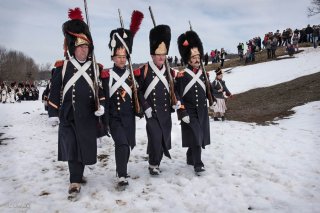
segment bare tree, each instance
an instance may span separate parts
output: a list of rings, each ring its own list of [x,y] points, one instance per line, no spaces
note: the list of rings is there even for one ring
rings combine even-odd
[[[320,13],[320,0],[312,0],[311,2],[312,6],[308,7],[308,17],[310,17],[316,15]]]
[[[24,80],[32,81],[38,79],[39,67],[34,61],[33,59],[25,55],[21,52],[16,51],[12,50],[8,51],[4,48],[0,46],[0,81],[26,81]]]

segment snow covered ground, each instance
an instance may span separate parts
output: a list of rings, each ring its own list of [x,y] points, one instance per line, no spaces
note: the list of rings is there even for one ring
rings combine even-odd
[[[320,101],[310,103],[293,109],[296,113],[287,119],[276,121],[277,125],[261,126],[255,124],[230,121],[216,122],[210,121],[211,131],[211,144],[202,152],[206,170],[205,174],[199,177],[194,174],[192,166],[185,165],[185,148],[181,148],[181,136],[179,123],[176,114],[173,114],[172,147],[171,153],[172,159],[164,158],[160,167],[163,173],[158,177],[151,177],[147,171],[146,148],[147,141],[144,119],[137,119],[137,145],[131,153],[129,165],[129,187],[124,191],[120,192],[115,189],[116,177],[113,141],[109,139],[99,141],[98,153],[101,159],[95,165],[86,167],[85,174],[89,182],[82,187],[80,200],[73,202],[67,201],[68,169],[66,162],[57,162],[57,127],[52,127],[48,124],[47,115],[40,100],[11,104],[0,104],[0,134],[5,133],[0,138],[8,138],[0,143],[0,212],[224,212],[282,212],[312,213],[320,211]],[[320,71],[320,49],[308,48],[294,58],[235,68],[229,74],[225,74],[224,79],[231,92],[236,93],[259,87],[268,86]]]

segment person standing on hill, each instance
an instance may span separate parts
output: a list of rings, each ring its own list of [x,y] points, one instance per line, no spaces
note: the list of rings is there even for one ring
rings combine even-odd
[[[276,58],[276,54],[277,44],[278,42],[276,37],[274,36],[273,35],[271,42],[271,58]]]
[[[266,41],[266,45],[265,45],[267,52],[267,58],[270,59],[271,57],[271,47],[272,39],[271,41],[272,37],[270,35],[266,38],[267,40]]]
[[[214,121],[219,121],[218,115],[219,116],[220,116],[223,122],[225,120],[225,116],[224,116],[227,109],[226,104],[226,99],[232,96],[232,95],[226,86],[225,82],[226,81],[222,80],[223,76],[223,72],[220,67],[215,71],[216,73],[216,77],[214,81],[212,82],[211,86],[212,90],[212,94],[215,98],[216,100],[216,104],[212,107],[214,111]]]
[[[211,50],[210,56],[212,61],[212,64],[215,63],[216,59],[215,61],[216,53],[214,50]]]
[[[178,57],[176,55],[174,60],[175,64],[176,68],[178,65]]]
[[[314,25],[313,28],[313,35],[312,33],[313,44],[314,48],[317,48],[319,40],[318,41],[320,32],[320,30],[319,26]]]
[[[299,44],[298,46],[299,39],[300,39],[298,34],[296,33],[295,32],[292,38],[292,41],[293,47],[297,53],[299,50]]]
[[[312,37],[313,31],[313,29],[310,25],[309,23],[307,27],[305,30],[305,31],[307,38],[307,42],[308,42],[312,43],[313,41]]]
[[[224,62],[226,58],[227,53],[225,52],[224,48],[221,48],[220,57],[221,65],[219,66],[223,67],[224,66]]]
[[[204,65],[207,66],[208,64],[209,57],[207,52],[204,57],[204,63],[205,61]]]
[[[243,59],[243,55],[244,53],[243,52],[244,50],[242,45],[239,41],[239,45],[237,47],[238,51],[239,61],[242,61]]]

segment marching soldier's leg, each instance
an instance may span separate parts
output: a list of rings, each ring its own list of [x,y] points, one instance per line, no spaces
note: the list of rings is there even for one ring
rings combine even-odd
[[[149,164],[149,173],[152,175],[158,175],[160,174],[159,165],[162,157],[161,156],[161,152],[163,152],[162,144],[162,140],[161,127],[160,128],[158,121],[154,118],[152,118],[147,121],[147,126],[148,144]]]
[[[201,156],[201,146],[195,145],[192,148],[192,153],[194,164],[194,168],[195,172],[201,172],[205,171],[203,161],[202,163]]]
[[[69,193],[78,192],[79,194],[81,188],[80,183],[81,183],[83,178],[84,166],[81,162],[73,161],[68,161],[69,170],[70,174],[70,182]]]
[[[123,177],[126,178],[127,176],[127,164],[129,159],[130,151],[129,146],[125,144],[119,144],[121,145],[116,145],[115,149],[116,167],[117,174],[119,178]]]
[[[161,140],[152,140],[151,144],[148,146],[150,147],[149,152],[149,171],[151,175],[158,175],[160,174],[159,165],[162,158],[162,147]]]
[[[68,161],[70,176],[70,183],[81,183],[82,181],[83,174],[84,170],[84,166],[81,162],[73,161]]]
[[[186,153],[186,160],[188,165],[194,165],[193,157],[192,153],[192,149],[193,148],[189,147]]]

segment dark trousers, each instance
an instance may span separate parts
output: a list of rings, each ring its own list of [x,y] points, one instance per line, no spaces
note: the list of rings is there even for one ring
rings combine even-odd
[[[163,157],[164,151],[163,153],[163,148],[160,142],[160,146],[156,148],[155,147],[150,149],[149,152],[149,165],[158,166],[159,166],[161,161]]]
[[[127,166],[129,158],[130,153],[130,149],[128,145],[125,144],[115,145],[115,151],[116,169],[118,177],[126,177],[127,175]]]
[[[219,66],[223,67],[224,65],[224,59],[221,59],[221,65]]]
[[[162,130],[157,118],[151,117],[153,118],[147,119],[147,125],[148,145],[148,149],[147,153],[149,154],[149,164],[155,166],[159,166],[163,156],[164,152],[163,138],[161,132]]]
[[[163,155],[163,151],[162,142],[161,140],[157,143],[149,144],[150,149],[149,150],[149,164],[153,166],[160,166],[160,162],[161,162]]]
[[[267,49],[267,56],[269,60],[271,57],[271,49]]]
[[[187,158],[188,163],[189,162],[193,162],[194,168],[199,167],[203,167],[204,165],[201,159],[201,146],[192,146],[194,147],[189,147],[186,154]]]
[[[275,55],[276,50],[275,49],[271,49],[271,58],[276,58],[276,53]]]
[[[68,161],[69,170],[70,174],[70,183],[81,183],[84,171],[84,167],[85,167],[81,162],[73,161]]]

